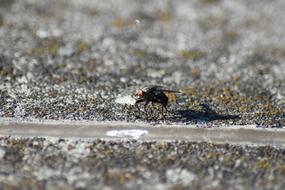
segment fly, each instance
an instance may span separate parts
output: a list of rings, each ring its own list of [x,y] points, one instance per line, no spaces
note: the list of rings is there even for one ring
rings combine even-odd
[[[135,97],[136,101],[135,104],[138,108],[138,104],[144,102],[144,108],[147,115],[147,107],[149,103],[156,103],[161,105],[162,106],[162,110],[161,111],[164,118],[164,110],[168,111],[167,108],[167,107],[169,100],[168,95],[167,97],[166,93],[181,93],[178,91],[164,89],[162,86],[147,86],[149,87],[145,87],[139,90],[135,93]]]

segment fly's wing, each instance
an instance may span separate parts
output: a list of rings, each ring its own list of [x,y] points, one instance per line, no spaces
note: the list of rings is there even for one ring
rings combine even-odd
[[[154,85],[156,86],[151,86],[149,89],[149,91],[157,91],[169,93],[180,93],[180,91],[170,90],[166,89],[162,86]]]
[[[162,91],[168,93],[182,93],[180,91],[170,90],[163,89]]]
[[[178,91],[165,89],[163,86],[150,86],[152,87],[148,87],[147,92],[148,90],[148,95],[150,98],[155,100],[165,96],[169,99],[167,100],[171,102],[176,102],[177,96],[176,98],[176,93],[181,93]]]

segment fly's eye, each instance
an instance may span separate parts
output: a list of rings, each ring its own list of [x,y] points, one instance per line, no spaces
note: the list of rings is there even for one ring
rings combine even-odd
[[[136,93],[136,96],[143,97],[144,95],[144,91],[140,90]]]
[[[139,94],[139,96],[143,97],[144,95],[144,91],[141,90]]]

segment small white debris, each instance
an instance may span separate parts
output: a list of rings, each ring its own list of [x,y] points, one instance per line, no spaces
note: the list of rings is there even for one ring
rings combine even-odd
[[[51,33],[52,33],[52,36],[56,37],[60,37],[62,35],[62,31],[59,29],[53,29]]]
[[[193,181],[197,180],[197,176],[193,173],[187,170],[183,169],[170,169],[166,171],[167,182],[168,181],[172,183],[186,185],[190,185]]]
[[[17,82],[22,83],[28,83],[28,81],[26,77],[27,76],[21,76],[23,77],[19,77],[17,80]]]
[[[60,37],[62,35],[62,31],[58,29],[54,29],[50,31],[41,29],[40,29],[36,31],[36,34],[39,38],[44,39],[52,37]]]
[[[161,71],[157,70],[147,69],[147,74],[149,77],[156,78],[162,78],[163,76],[164,74],[165,76],[165,71],[163,70],[159,70]]]
[[[134,129],[130,129],[132,130],[115,130],[107,131],[106,135],[112,137],[129,138],[138,139],[143,136],[149,133],[148,132],[147,130]]]
[[[134,105],[136,101],[133,97],[128,95],[129,96],[121,96],[117,98],[116,98],[115,102],[121,104],[123,104]]]
[[[36,35],[40,38],[45,39],[50,37],[51,35],[49,31],[43,30],[39,29],[41,30],[37,30],[36,33]]]
[[[2,159],[5,155],[6,152],[4,148],[0,148],[0,159]]]
[[[63,56],[67,56],[67,57],[71,56],[74,52],[75,51],[73,47],[70,45],[66,45],[68,46],[62,47],[59,49],[59,55]]]

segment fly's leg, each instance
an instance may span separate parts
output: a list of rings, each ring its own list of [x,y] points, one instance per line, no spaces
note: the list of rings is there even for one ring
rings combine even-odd
[[[165,119],[164,109],[164,105],[161,106],[162,110],[162,118]]]
[[[138,111],[139,114],[139,116],[141,111],[138,104],[136,102],[135,106]]]
[[[146,116],[146,118],[148,118],[147,107],[149,103],[149,101],[146,101],[144,107],[145,112]]]
[[[144,100],[140,99],[135,102],[135,106],[138,111],[140,117],[140,115],[141,111],[139,107],[139,103],[144,102]]]
[[[165,119],[165,117],[168,111],[167,106],[167,105],[162,104],[162,118]]]

